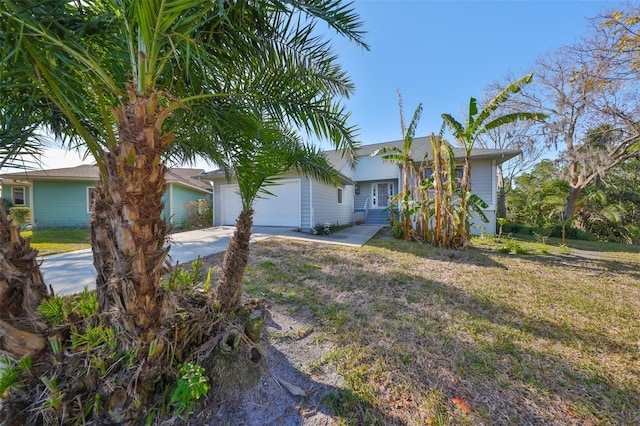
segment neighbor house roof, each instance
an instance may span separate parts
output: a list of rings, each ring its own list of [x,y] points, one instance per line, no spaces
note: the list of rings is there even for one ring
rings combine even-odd
[[[500,164],[520,154],[520,150],[497,149],[475,148],[471,152],[471,159],[495,159]],[[416,161],[421,161],[427,154],[431,159],[431,143],[429,137],[415,137],[412,142],[411,157]],[[378,149],[386,147],[394,147],[402,150],[404,144],[404,140],[397,140],[388,142],[365,145],[361,145],[357,150],[356,157],[365,157],[369,156]],[[336,169],[341,170],[347,163],[349,159],[344,157],[341,150],[324,151]],[[461,160],[465,158],[465,152],[463,148],[453,146],[453,151],[456,159]]]
[[[100,176],[99,168],[95,165],[82,165],[74,167],[43,170],[26,170],[18,172],[3,174],[0,177],[5,180],[6,185],[9,180],[15,183],[35,180],[76,181],[98,181]],[[175,183],[207,192],[211,192],[211,186],[198,178],[204,171],[203,169],[183,168],[173,168],[168,170],[166,177],[167,183]]]

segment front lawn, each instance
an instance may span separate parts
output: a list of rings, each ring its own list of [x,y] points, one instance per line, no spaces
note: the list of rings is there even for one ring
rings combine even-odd
[[[434,249],[425,245],[390,239],[374,239],[362,249],[275,239],[254,244],[245,279],[246,292],[253,298],[267,300],[273,309],[309,324],[299,336],[274,336],[270,339],[288,338],[287,345],[330,345],[320,357],[309,355],[301,369],[319,383],[337,372],[343,382],[324,398],[344,424],[468,425],[475,424],[640,424],[640,257],[633,247],[624,253],[602,251],[602,258],[579,257],[562,247],[539,250],[525,242],[518,243],[529,254],[504,253],[474,240],[474,247],[465,252]],[[209,258],[219,264],[222,255]]]
[[[88,229],[53,229],[41,230],[37,230],[20,232],[23,238],[31,238],[31,246],[39,251],[39,255],[42,256],[90,248],[90,235]]]

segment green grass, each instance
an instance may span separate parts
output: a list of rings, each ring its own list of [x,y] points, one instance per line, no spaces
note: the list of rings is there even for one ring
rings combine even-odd
[[[316,381],[331,372],[338,372],[346,383],[324,399],[338,415],[340,424],[472,425],[481,424],[640,424],[640,373],[637,367],[640,336],[640,250],[636,247],[569,240],[566,248],[552,238],[545,245],[532,241],[508,239],[521,249],[503,253],[498,250],[503,244],[477,238],[466,252],[436,249],[426,245],[390,239],[375,239],[361,249],[272,239],[252,246],[252,257],[245,276],[246,291],[253,297],[266,299],[282,312],[310,312],[313,318],[312,342],[317,334],[334,347],[321,358],[308,360],[309,372]],[[595,251],[595,258],[583,257],[577,250]],[[281,336],[294,345],[298,336]]]
[[[31,246],[39,251],[39,254],[42,256],[90,248],[90,235],[88,229],[49,229],[47,230],[42,230],[24,231],[20,233],[23,238],[31,238]]]

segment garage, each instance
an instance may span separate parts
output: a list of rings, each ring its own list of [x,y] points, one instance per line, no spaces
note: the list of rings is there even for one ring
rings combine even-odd
[[[300,179],[279,180],[278,185],[268,186],[268,191],[275,195],[272,196],[262,195],[254,201],[254,225],[259,226],[282,226],[301,227],[301,188]],[[235,222],[242,208],[241,200],[237,192],[237,184],[221,185],[221,225],[235,225]]]

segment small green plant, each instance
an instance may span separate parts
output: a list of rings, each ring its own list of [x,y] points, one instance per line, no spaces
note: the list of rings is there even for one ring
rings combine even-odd
[[[324,224],[316,224],[313,229],[312,233],[315,235],[329,235],[331,232],[331,224],[327,223],[322,223]]]
[[[548,233],[541,231],[540,233],[534,232],[533,234],[537,242],[542,244],[546,244],[546,242],[549,237]]]
[[[497,250],[499,251],[499,252],[508,254],[509,253],[511,252],[511,248],[510,245],[506,244],[505,244]]]
[[[529,254],[528,250],[525,248],[521,247],[521,246],[516,244],[515,246],[514,244],[514,249],[515,253],[521,255],[525,255]]]
[[[193,289],[202,278],[202,269],[204,265],[204,261],[199,257],[191,263],[191,272],[177,265],[171,274],[167,282],[163,283],[163,287],[167,290],[171,291],[175,291],[183,289]],[[210,279],[211,269],[210,269],[207,276],[208,284],[205,280],[205,286],[210,288]]]
[[[404,229],[402,223],[403,222],[397,221],[392,223],[390,229],[392,234],[394,238],[398,239],[402,239],[404,236]]]
[[[37,308],[37,312],[45,318],[48,323],[52,325],[56,325],[60,324],[66,320],[67,316],[64,308],[65,302],[65,298],[58,296],[56,296],[48,300],[46,300]]]
[[[497,222],[499,225],[498,240],[501,240],[502,235],[503,231],[503,226],[507,223],[507,219],[502,217],[498,218],[497,217]]]
[[[96,314],[98,310],[99,304],[97,297],[97,293],[94,291],[90,291],[86,285],[82,292],[75,296],[71,305],[73,311],[79,314],[84,318],[88,318]]]
[[[48,339],[48,340],[53,354],[57,356],[61,354],[62,354],[62,346],[58,337],[57,336],[53,336]]]
[[[210,290],[211,285],[212,273],[217,267],[218,266],[208,267],[207,275],[204,281],[203,282],[203,288],[204,292],[208,293]]]
[[[571,217],[566,219],[561,222],[562,229],[561,238],[561,243],[563,246],[566,245],[566,227],[574,220],[579,216],[575,215]]]
[[[201,277],[201,272],[204,265],[204,262],[199,256],[196,260],[192,261],[191,266],[192,270],[191,274],[193,282],[198,281],[199,281]]]
[[[45,384],[47,391],[47,396],[42,405],[42,409],[50,409],[56,411],[61,407],[63,400],[64,394],[60,391],[58,386],[56,377],[55,376],[51,378],[41,377],[41,381]]]
[[[499,252],[504,253],[511,253],[512,251],[516,253],[516,254],[523,255],[529,254],[528,250],[525,248],[521,246],[512,240],[505,240],[504,244],[498,249]]]
[[[5,392],[16,385],[20,381],[19,378],[22,373],[30,373],[32,365],[30,355],[27,355],[17,361],[15,361],[9,357],[5,356],[0,359],[0,400]]]
[[[565,254],[569,254],[571,253],[571,249],[565,244],[561,244],[559,247],[560,249],[560,253]]]
[[[179,415],[184,412],[191,412],[195,406],[198,399],[202,396],[206,395],[210,388],[208,383],[209,379],[205,374],[205,369],[198,365],[190,362],[182,366],[179,371],[179,377],[177,381],[176,388],[172,393],[171,398],[171,404],[174,406],[175,414]]]
[[[73,327],[71,331],[71,338],[72,348],[79,351],[84,351],[88,352],[102,345],[106,345],[109,351],[112,352],[117,348],[117,340],[115,331],[111,328],[100,325],[94,327],[87,323],[86,329],[84,333],[80,332],[77,328]]]
[[[94,354],[91,359],[91,365],[92,367],[97,369],[101,375],[105,375],[106,373],[107,366],[105,360],[101,357]]]

